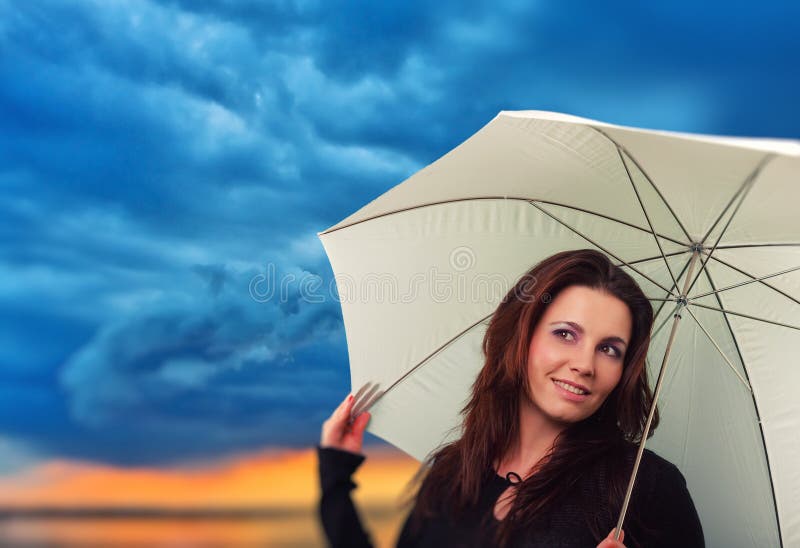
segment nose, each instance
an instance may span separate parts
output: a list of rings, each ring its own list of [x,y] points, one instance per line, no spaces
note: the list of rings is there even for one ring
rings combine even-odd
[[[592,349],[588,351],[581,351],[575,355],[569,368],[579,375],[589,377],[593,376],[595,371],[595,355]]]

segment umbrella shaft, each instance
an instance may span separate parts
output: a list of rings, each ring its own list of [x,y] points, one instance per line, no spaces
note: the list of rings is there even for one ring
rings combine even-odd
[[[673,317],[673,323],[654,392],[653,399],[642,436],[639,445],[632,473],[627,488],[626,493],[620,514],[616,527],[615,539],[618,541],[631,496],[636,477],[647,438],[655,412],[658,399],[665,374],[666,366],[670,352],[681,316],[677,311]],[[688,290],[688,286],[691,279],[696,260],[699,255],[699,250],[695,250],[690,261],[687,276],[686,275],[682,296]],[[685,300],[682,300],[680,306],[685,306]]]

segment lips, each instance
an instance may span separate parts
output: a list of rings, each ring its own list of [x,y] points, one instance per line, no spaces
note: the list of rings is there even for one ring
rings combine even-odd
[[[586,394],[587,395],[591,394],[591,392],[588,388],[583,385],[565,379],[557,378],[553,378],[552,380],[561,382],[572,386],[579,389],[583,390]]]

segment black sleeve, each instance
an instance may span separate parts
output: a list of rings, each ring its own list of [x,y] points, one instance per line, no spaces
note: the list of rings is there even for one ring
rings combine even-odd
[[[350,496],[350,491],[357,487],[351,478],[352,474],[367,457],[363,455],[329,447],[317,447],[321,493],[318,509],[321,522],[330,547],[335,548],[372,548],[371,538],[362,526],[358,513]]]
[[[647,536],[649,540],[643,544],[648,547],[661,548],[680,546],[686,548],[705,548],[702,526],[684,477],[676,466],[663,459],[652,472],[654,476],[653,490],[641,511],[644,522],[649,530]]]

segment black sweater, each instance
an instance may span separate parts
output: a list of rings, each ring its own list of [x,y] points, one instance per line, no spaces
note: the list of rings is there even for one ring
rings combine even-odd
[[[669,547],[704,548],[702,528],[683,476],[675,466],[651,451],[645,449],[623,529],[626,533],[625,547],[665,548]],[[373,546],[369,534],[362,526],[349,492],[357,486],[350,477],[367,457],[339,449],[317,447],[321,492],[318,509],[321,522],[330,546],[334,548],[365,548]],[[492,518],[489,530],[478,531],[477,526],[482,516],[493,511],[496,500],[510,484],[509,480],[493,473],[483,485],[478,504],[472,517],[455,523],[445,518],[425,521],[421,533],[412,536],[408,515],[397,540],[397,548],[431,548],[489,546],[491,535],[499,522]],[[514,546],[534,548],[595,548],[599,542],[592,536],[579,508],[578,497],[590,496],[584,486],[560,504],[558,509],[540,517],[533,528],[515,540]],[[609,522],[607,534],[617,524]],[[640,541],[634,544],[631,535]],[[638,523],[647,529],[640,529]]]

